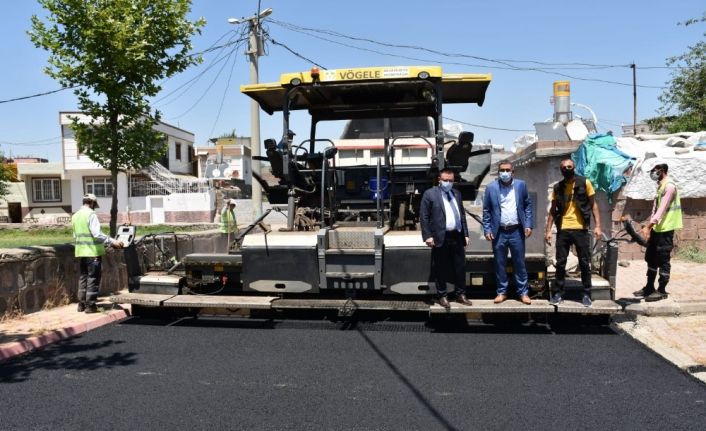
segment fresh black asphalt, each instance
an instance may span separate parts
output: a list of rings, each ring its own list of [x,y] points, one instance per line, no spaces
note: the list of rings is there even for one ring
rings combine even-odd
[[[431,327],[419,322],[388,322],[344,324],[320,320],[261,321],[226,319],[156,321],[134,318],[124,323],[110,325],[0,365],[0,429],[61,429],[172,430],[177,429],[314,430],[577,429],[706,429],[706,387],[623,335],[601,326],[566,327],[558,331],[549,326],[516,324],[508,327],[473,325],[456,331]]]

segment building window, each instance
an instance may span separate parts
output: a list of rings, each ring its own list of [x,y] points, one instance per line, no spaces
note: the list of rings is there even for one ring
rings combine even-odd
[[[91,193],[98,197],[111,197],[113,192],[113,185],[110,177],[84,177],[84,187],[85,193]]]
[[[375,150],[370,150],[370,157],[371,159],[380,158],[384,158],[385,153],[383,149],[376,150],[378,149]]]
[[[33,196],[33,202],[59,202],[62,200],[61,193],[61,182],[59,178],[40,178],[32,180]]]
[[[181,143],[175,143],[175,159],[178,160],[182,160],[181,153]]]
[[[338,154],[341,159],[356,159],[360,157],[362,157],[362,150],[351,149],[349,150],[339,150]]]
[[[193,148],[190,144],[189,146],[187,146],[187,160],[190,164],[193,160]]]
[[[63,139],[75,139],[75,134],[74,130],[71,125],[66,125],[66,124],[61,126]]]

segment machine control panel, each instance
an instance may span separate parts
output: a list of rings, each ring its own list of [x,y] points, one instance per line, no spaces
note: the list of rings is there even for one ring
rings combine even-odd
[[[115,239],[120,241],[123,243],[123,247],[126,248],[130,246],[133,242],[135,238],[136,227],[131,225],[123,225],[118,227],[117,233]]]

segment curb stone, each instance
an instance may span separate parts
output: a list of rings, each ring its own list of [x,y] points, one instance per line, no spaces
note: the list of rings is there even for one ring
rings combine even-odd
[[[53,330],[41,335],[31,337],[18,341],[7,343],[0,347],[0,361],[4,361],[13,357],[39,349],[51,344],[92,330],[105,325],[125,319],[129,316],[127,310],[110,310],[99,315],[89,321],[72,325],[59,329]]]
[[[641,325],[641,316],[635,316],[635,319],[624,319],[614,321],[611,325],[617,332],[629,336],[641,344],[678,368],[684,372],[705,383],[706,383],[706,372],[702,371],[702,366],[698,364],[690,357],[678,349],[667,345],[656,337],[652,336],[652,330],[646,325]],[[698,370],[696,373],[690,370]]]

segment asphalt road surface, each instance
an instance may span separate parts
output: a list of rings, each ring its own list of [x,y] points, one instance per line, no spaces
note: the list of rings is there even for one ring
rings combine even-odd
[[[135,318],[124,323],[107,326],[0,365],[0,429],[130,430],[135,429],[359,430],[536,429],[706,429],[706,386],[686,375],[625,336],[616,334],[606,327],[555,327],[527,324],[502,328],[484,325],[435,329],[419,322],[388,322],[345,324],[311,320],[257,321],[210,319],[158,322]]]

